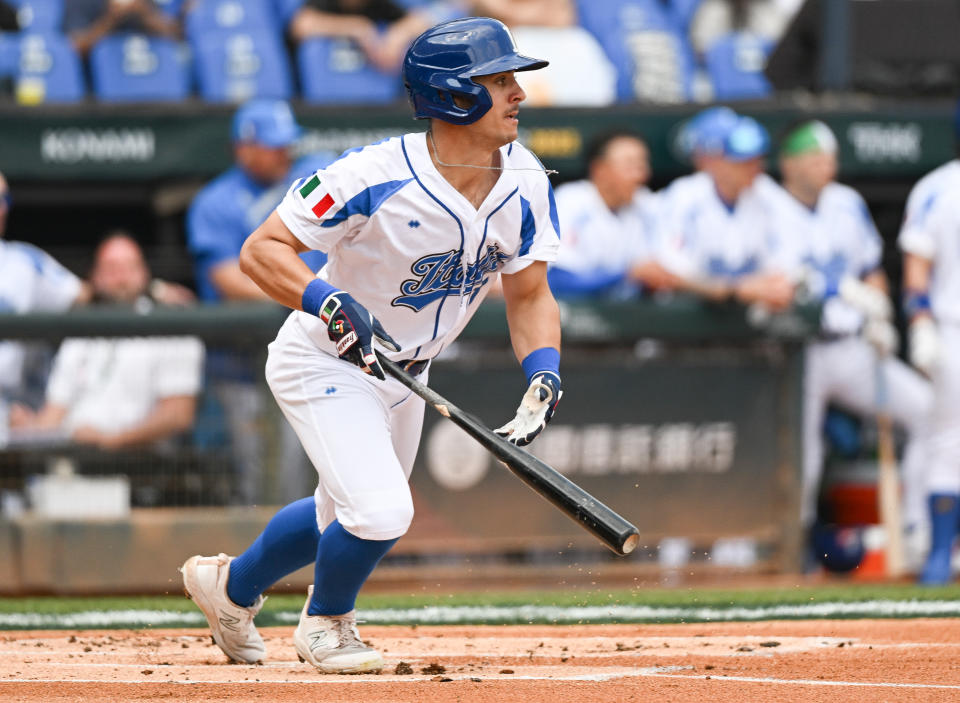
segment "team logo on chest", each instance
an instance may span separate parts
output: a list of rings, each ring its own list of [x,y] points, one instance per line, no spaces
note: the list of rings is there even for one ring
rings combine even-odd
[[[433,302],[449,295],[462,295],[472,300],[487,282],[490,274],[496,272],[509,257],[494,244],[487,246],[484,255],[471,265],[464,267],[461,262],[462,251],[457,249],[425,256],[415,261],[411,268],[414,278],[404,280],[400,287],[401,294],[392,300],[393,306],[404,306],[418,312]]]

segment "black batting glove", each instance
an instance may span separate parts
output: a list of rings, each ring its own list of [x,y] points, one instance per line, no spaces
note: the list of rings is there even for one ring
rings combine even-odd
[[[319,317],[327,325],[328,337],[335,345],[339,357],[374,375],[381,380],[385,380],[385,375],[373,349],[374,340],[390,351],[399,351],[400,347],[384,329],[377,319],[348,293],[341,291],[336,291],[328,296],[321,306]]]

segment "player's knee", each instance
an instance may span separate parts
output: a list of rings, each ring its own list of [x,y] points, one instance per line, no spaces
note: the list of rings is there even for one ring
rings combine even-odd
[[[363,539],[378,540],[396,539],[406,533],[412,521],[414,512],[412,499],[408,493],[388,502],[375,505],[365,506],[353,511],[351,516],[345,519],[342,515],[338,517],[343,527],[352,534]]]

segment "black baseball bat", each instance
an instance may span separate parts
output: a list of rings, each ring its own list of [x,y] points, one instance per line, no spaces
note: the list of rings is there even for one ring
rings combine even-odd
[[[481,421],[467,413],[409,374],[394,362],[380,355],[380,364],[387,372],[423,399],[442,415],[452,420],[504,464],[510,471],[531,488],[596,537],[618,555],[630,554],[638,546],[639,536],[637,528],[617,513],[541,460],[504,439],[485,426]]]

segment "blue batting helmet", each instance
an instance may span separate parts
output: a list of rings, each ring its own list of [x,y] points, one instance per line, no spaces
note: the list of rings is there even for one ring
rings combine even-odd
[[[862,529],[857,527],[818,524],[813,527],[811,538],[811,545],[817,559],[827,570],[837,573],[844,573],[852,571],[858,567],[863,561],[866,551],[863,541]]]
[[[417,119],[435,118],[457,125],[471,124],[481,118],[491,107],[492,101],[487,89],[474,81],[473,77],[494,74],[507,71],[524,71],[540,69],[548,65],[546,61],[519,55],[514,39],[505,25],[498,20],[481,17],[470,17],[443,23],[424,32],[412,43],[405,56],[403,64],[403,79]],[[466,108],[456,105],[454,97],[464,98],[469,104]]]

